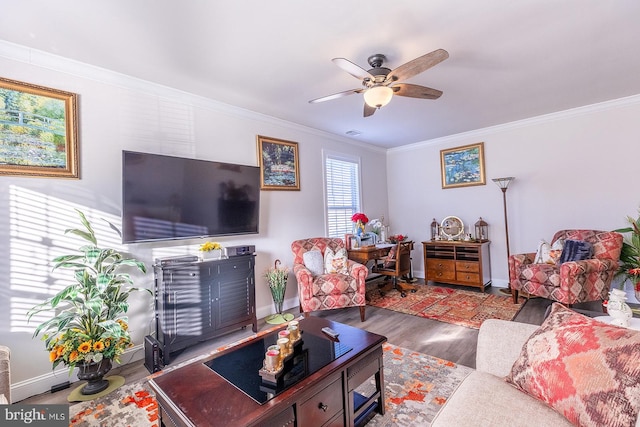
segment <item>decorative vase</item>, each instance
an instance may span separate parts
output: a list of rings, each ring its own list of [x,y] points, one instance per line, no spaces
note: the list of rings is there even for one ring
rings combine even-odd
[[[109,385],[109,381],[104,379],[103,376],[111,369],[112,365],[111,359],[104,359],[100,362],[85,363],[85,364],[79,365],[79,370],[77,375],[80,380],[88,380],[87,384],[81,389],[81,394],[86,395],[90,395],[98,393],[106,389]]]
[[[283,308],[283,301],[274,301],[274,307],[277,315],[278,314],[282,314]]]
[[[206,251],[202,251],[202,259],[205,260],[216,260],[221,259],[222,255],[222,250],[220,249],[213,249],[215,250]]]
[[[365,227],[361,220],[357,220],[355,227],[354,234],[359,237],[362,237]]]
[[[635,297],[638,302],[640,302],[640,281],[636,283],[635,282],[634,289]]]
[[[270,288],[276,311],[277,314],[282,314],[284,298],[284,295],[286,290],[287,280],[284,280],[282,283],[270,284]]]

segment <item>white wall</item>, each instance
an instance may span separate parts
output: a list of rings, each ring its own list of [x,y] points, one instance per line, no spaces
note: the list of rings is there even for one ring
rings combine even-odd
[[[640,135],[640,97],[630,98],[416,144],[384,152],[379,149],[167,88],[0,41],[0,69],[3,77],[79,93],[81,180],[44,179],[0,176],[0,343],[12,348],[12,376],[14,401],[42,392],[68,379],[66,369],[52,374],[43,343],[30,337],[34,326],[25,324],[24,310],[41,301],[56,279],[50,272],[50,260],[62,244],[59,237],[73,219],[72,207],[81,207],[97,221],[102,216],[118,223],[121,209],[121,151],[125,149],[257,165],[256,134],[300,142],[301,192],[265,191],[261,193],[260,235],[219,239],[224,245],[255,244],[258,252],[256,272],[258,317],[272,313],[272,299],[261,274],[277,258],[291,266],[290,242],[294,239],[325,234],[322,170],[322,150],[361,156],[363,168],[363,210],[372,218],[385,215],[393,233],[405,233],[418,243],[429,238],[430,220],[456,214],[471,227],[481,215],[490,225],[492,277],[497,286],[507,286],[507,272],[502,193],[490,178],[516,176],[507,193],[511,253],[534,250],[541,238],[549,239],[560,228],[599,228],[607,230],[625,226],[625,215],[635,216],[639,207],[637,147]],[[441,188],[439,150],[484,141],[487,185],[446,190]],[[125,357],[125,362],[142,357],[141,339],[152,330],[153,308],[149,300],[137,295],[133,302],[130,314],[134,341],[140,345]],[[198,241],[132,245],[125,248],[150,266],[155,257],[196,252]],[[418,244],[413,255],[414,274],[423,278],[422,247]],[[291,279],[284,307],[297,304],[295,281]],[[152,288],[152,274],[137,278],[137,285]],[[99,233],[104,240],[110,235]]]
[[[474,231],[473,226],[480,216],[489,224],[489,230],[492,277],[494,285],[507,287],[508,277],[502,192],[490,179],[512,175],[516,178],[507,189],[508,222],[511,253],[534,252],[541,238],[549,241],[557,230],[571,228],[611,230],[627,226],[626,216],[636,217],[640,206],[638,163],[638,142],[640,138],[640,95],[601,104],[590,106],[390,150],[387,159],[390,216],[394,232],[407,233],[417,242],[430,239],[430,223],[434,217],[440,222],[447,215],[459,216]],[[440,150],[484,141],[486,185],[448,189],[441,189]],[[414,267],[419,277],[424,277],[423,252],[420,244],[414,254]]]
[[[253,165],[257,165],[256,134],[299,142],[300,191],[261,191],[260,234],[216,239],[224,245],[255,244],[257,249],[256,270],[256,296],[258,318],[273,313],[272,297],[262,276],[277,258],[290,267],[292,262],[290,243],[299,238],[325,235],[322,163],[322,151],[327,150],[361,157],[363,166],[363,201],[373,216],[387,213],[385,151],[349,140],[223,104],[207,99],[0,41],[0,68],[3,77],[72,92],[79,94],[80,154],[81,180],[69,180],[0,176],[0,284],[0,343],[12,349],[13,401],[49,390],[50,386],[69,380],[66,368],[52,373],[43,342],[30,336],[36,324],[25,324],[24,312],[50,294],[57,279],[50,272],[50,261],[62,245],[60,238],[64,229],[77,223],[73,208],[82,208],[97,223],[102,216],[119,225],[121,206],[121,150],[141,151]],[[124,363],[143,357],[142,344],[144,336],[152,332],[153,310],[151,299],[138,294],[133,300],[129,315],[133,339],[138,346],[123,358]],[[200,240],[131,245],[125,248],[150,267],[154,259],[160,256],[195,253]],[[297,305],[297,285],[292,277],[286,295],[285,308]],[[137,285],[153,289],[153,273],[137,277]],[[77,247],[77,241],[71,241],[67,249]],[[110,234],[98,232],[104,241]]]

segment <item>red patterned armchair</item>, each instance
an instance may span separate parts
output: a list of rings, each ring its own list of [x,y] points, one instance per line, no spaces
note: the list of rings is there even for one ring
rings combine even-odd
[[[551,245],[560,239],[585,241],[591,244],[593,258],[576,261],[570,261],[559,264],[534,263],[535,253],[519,254],[509,256],[509,273],[510,285],[514,302],[517,302],[520,291],[568,305],[583,302],[602,300],[607,300],[611,282],[618,268],[618,262],[623,243],[623,236],[615,232],[592,230],[561,230],[554,234]]]
[[[337,273],[327,274],[322,271],[314,276],[310,270],[304,263],[304,253],[314,250],[319,250],[324,257],[325,251],[328,247],[334,252],[344,248],[344,242],[338,238],[330,238],[318,237],[294,241],[291,245],[294,258],[293,265],[293,270],[298,283],[298,291],[300,302],[300,309],[306,317],[313,311],[359,306],[361,321],[365,321],[365,280],[368,274],[368,267],[350,260],[346,259],[346,269],[349,275]]]

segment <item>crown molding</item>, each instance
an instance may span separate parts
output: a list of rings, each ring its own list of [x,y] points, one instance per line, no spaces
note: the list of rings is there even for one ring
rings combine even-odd
[[[533,125],[587,115],[628,106],[640,105],[640,94],[626,97],[570,109],[529,118],[461,133],[446,136],[388,149],[387,152],[401,152],[414,150],[428,146],[457,142],[462,139],[482,139],[488,135],[506,131],[528,127]]]
[[[228,104],[192,93],[95,66],[71,59],[2,40],[0,40],[0,57],[29,64],[35,66],[126,89],[138,91],[154,96],[171,98],[186,104],[218,113],[262,122],[268,124],[314,135],[363,149],[385,153],[386,149],[370,144],[358,141],[336,134],[309,127],[250,110]]]

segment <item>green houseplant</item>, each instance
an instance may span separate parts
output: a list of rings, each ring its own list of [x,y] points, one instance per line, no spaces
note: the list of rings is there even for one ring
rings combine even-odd
[[[111,360],[119,362],[119,357],[132,343],[128,328],[128,297],[132,292],[145,290],[151,294],[150,290],[133,287],[132,277],[122,269],[129,266],[146,274],[146,268],[143,262],[125,257],[115,249],[99,247],[93,228],[82,212],[77,210],[83,228],[66,229],[65,234],[73,234],[88,243],[79,248],[76,254],[58,256],[53,261],[55,269],[64,269],[73,271],[73,280],[57,294],[31,309],[28,315],[29,321],[35,315],[45,312],[52,312],[56,314],[36,327],[33,337],[41,334],[54,369],[61,363],[69,367],[70,375],[75,367],[79,368],[78,378],[90,380],[82,391],[83,394],[94,394],[109,386],[102,377],[111,367]],[[119,229],[109,222],[112,229],[120,234]]]
[[[276,313],[266,319],[266,322],[272,324],[279,324],[293,319],[295,317],[289,313],[282,315],[284,298],[288,278],[289,268],[287,267],[280,266],[281,262],[278,258],[274,263],[274,267],[267,269],[265,274],[274,302]]]
[[[614,231],[621,233],[629,233],[624,239],[620,257],[620,266],[616,274],[617,277],[622,277],[629,280],[633,284],[636,297],[640,301],[640,216],[635,219],[628,215],[627,220],[631,226]],[[621,286],[626,282],[623,279]]]

